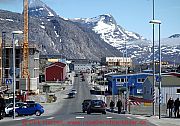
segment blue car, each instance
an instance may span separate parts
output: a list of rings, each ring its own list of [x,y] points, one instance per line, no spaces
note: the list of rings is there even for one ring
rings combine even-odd
[[[33,103],[31,104],[27,104],[15,109],[15,116],[26,115],[31,115],[36,114],[34,115],[39,116],[44,113],[44,110],[42,106],[38,103]],[[12,110],[8,113],[11,115],[13,115],[13,110]]]

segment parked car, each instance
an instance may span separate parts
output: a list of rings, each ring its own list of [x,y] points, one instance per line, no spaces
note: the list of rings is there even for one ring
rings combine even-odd
[[[87,99],[83,101],[82,106],[82,110],[84,114],[87,110],[88,108],[89,103],[90,105],[91,99]]]
[[[68,95],[68,98],[74,98],[75,97],[75,93],[74,92],[70,92]]]
[[[91,100],[91,101],[87,109],[87,114],[95,113],[99,113],[106,114],[106,105],[104,101],[100,100]]]
[[[15,109],[15,116],[26,115],[31,115],[36,114],[34,115],[39,116],[44,113],[44,111],[43,106],[42,106],[38,103],[34,103],[30,104],[24,104],[24,105],[20,107]],[[12,115],[13,115],[13,110],[9,111],[9,114]]]
[[[32,100],[27,100],[26,102],[25,100],[25,103],[30,104],[34,103],[33,104],[36,102]]]
[[[76,73],[74,77],[78,77],[78,73],[77,75]]]
[[[9,115],[9,111],[12,110],[13,110],[13,103],[8,104],[5,108],[5,114],[8,115]],[[16,102],[15,105],[15,109],[20,107],[24,105],[25,104],[27,103],[20,102]]]

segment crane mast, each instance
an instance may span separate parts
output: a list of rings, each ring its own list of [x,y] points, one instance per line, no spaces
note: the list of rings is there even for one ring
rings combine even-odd
[[[22,77],[25,78],[29,78],[28,62],[29,60],[29,52],[28,37],[28,0],[24,0],[24,36],[23,51],[23,66]]]

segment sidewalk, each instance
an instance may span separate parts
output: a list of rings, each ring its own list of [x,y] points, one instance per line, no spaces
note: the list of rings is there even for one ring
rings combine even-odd
[[[148,116],[150,117],[146,116],[134,115],[133,116],[137,117],[135,118],[145,119],[154,124],[160,126],[173,126],[171,125],[176,126],[180,126],[180,118],[169,118],[165,116],[162,116],[160,120],[159,117],[160,116]]]
[[[152,123],[158,126],[180,126],[180,118],[170,118],[165,115],[162,115],[160,120],[159,117],[159,116],[144,115],[129,114],[126,114],[125,113],[121,114],[121,115],[125,114],[123,115],[126,115],[136,118],[144,120],[147,120]],[[117,113],[117,109],[114,109],[114,113]],[[111,112],[109,108],[108,107],[107,111]]]

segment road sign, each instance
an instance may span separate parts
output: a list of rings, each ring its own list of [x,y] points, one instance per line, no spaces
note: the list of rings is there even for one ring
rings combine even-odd
[[[20,72],[20,69],[19,68],[15,68],[15,76],[18,77]],[[10,76],[13,77],[14,72],[12,66],[9,71]]]
[[[5,79],[6,86],[7,85],[13,84],[12,83],[12,79]]]

